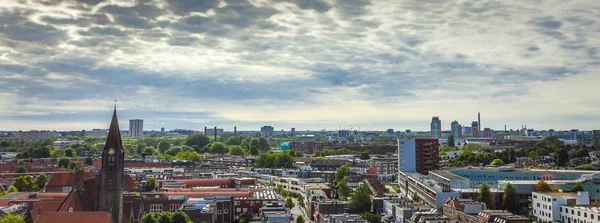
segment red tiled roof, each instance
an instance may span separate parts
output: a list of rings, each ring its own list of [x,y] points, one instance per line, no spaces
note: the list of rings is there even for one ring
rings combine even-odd
[[[219,179],[178,179],[173,181],[184,183],[186,187],[201,187],[212,186],[231,185],[232,183],[232,179],[230,178],[223,178]]]
[[[40,209],[41,207],[42,213],[47,212],[56,212],[60,206],[63,200],[55,199],[53,200],[45,200],[38,202],[33,203],[33,207],[31,208],[31,212],[32,216],[37,216]]]
[[[377,174],[377,168],[370,168],[366,170],[366,173],[369,174]]]
[[[209,192],[166,192],[165,195],[166,197],[171,196],[186,196],[190,198],[201,198],[209,196],[224,195],[231,195],[235,197],[248,197],[250,196],[250,192],[246,191],[247,192],[228,192],[213,191]]]
[[[37,193],[32,197],[35,198],[41,199],[48,198],[60,198],[64,199],[70,193],[50,193],[42,192],[44,193],[39,192],[41,193]]]
[[[75,173],[73,172],[64,172],[60,173],[56,173],[51,176],[47,184],[47,186],[68,186],[73,185],[75,177]],[[83,176],[84,179],[95,176],[95,172],[85,172],[84,171]]]
[[[74,209],[71,211],[93,211],[93,208],[91,203],[89,203],[87,196],[83,191],[73,190],[69,193],[69,194],[64,200],[58,210],[60,212],[64,212],[69,211],[70,207]]]
[[[42,211],[42,215],[38,216],[35,222],[38,223],[54,223],[61,222],[94,223],[110,223],[110,216],[109,212],[105,211],[95,212],[46,212]]]
[[[163,191],[170,192],[208,192],[212,191],[219,192],[237,192],[258,191],[263,191],[266,189],[264,188],[228,188],[208,187],[196,187],[194,188],[174,189],[162,189]]]

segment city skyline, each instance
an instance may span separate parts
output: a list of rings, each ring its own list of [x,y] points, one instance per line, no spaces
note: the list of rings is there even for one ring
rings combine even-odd
[[[510,1],[472,1],[438,3],[431,1],[242,0],[238,1],[147,1],[143,2],[90,0],[74,1],[20,1],[6,0],[0,6],[0,84],[7,87],[0,88],[0,129],[5,130],[74,130],[106,128],[106,113],[112,109],[114,97],[118,100],[118,109],[123,120],[144,119],[144,129],[177,128],[202,130],[204,126],[243,130],[269,125],[277,130],[295,128],[300,131],[353,127],[365,130],[429,130],[432,116],[440,116],[442,130],[449,130],[452,120],[466,126],[477,119],[477,112],[481,112],[482,129],[516,129],[525,124],[534,129],[597,129],[595,120],[600,120],[600,74],[600,56],[598,52],[600,25],[595,1],[554,1],[532,2]]]

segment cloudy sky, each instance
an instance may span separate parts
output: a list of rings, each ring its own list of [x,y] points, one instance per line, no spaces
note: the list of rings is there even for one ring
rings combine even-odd
[[[483,126],[498,129],[519,127],[524,124],[537,129],[600,129],[600,6],[596,0],[452,0],[63,0],[0,0],[0,130],[56,129],[61,130],[107,128],[116,97],[122,128],[127,128],[127,118],[144,118],[145,129],[174,128],[201,129],[205,126],[218,126],[227,129],[258,129],[263,125],[271,125],[278,129],[333,129],[350,127],[375,130],[394,129],[427,130],[432,116],[440,116],[445,130],[453,119],[468,125],[481,111]]]

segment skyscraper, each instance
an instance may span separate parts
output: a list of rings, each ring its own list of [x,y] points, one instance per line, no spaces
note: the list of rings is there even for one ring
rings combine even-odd
[[[478,112],[478,131],[481,132],[481,128],[482,124],[481,126],[480,112]]]
[[[132,137],[143,137],[143,120],[139,119],[131,119],[133,120],[129,120],[129,135]]]
[[[295,136],[295,128],[291,128],[291,135],[292,137]]]
[[[97,211],[109,211],[114,223],[121,223],[123,219],[123,189],[124,161],[124,150],[122,144],[118,120],[115,108],[109,130],[108,135],[102,155],[102,166],[96,177],[97,181],[96,182],[98,191],[96,199],[98,202]]]
[[[480,134],[479,129],[479,125],[477,121],[473,121],[471,127],[472,137],[477,138],[481,136],[479,136]]]
[[[441,121],[438,116],[434,116],[432,119],[431,126],[431,133],[433,138],[440,139],[442,136],[441,125]]]
[[[462,134],[462,127],[456,120],[451,123],[451,130],[452,134],[454,137],[454,139],[458,139],[463,137]]]
[[[570,132],[571,140],[578,140],[578,138],[579,130],[577,129],[572,129]]]

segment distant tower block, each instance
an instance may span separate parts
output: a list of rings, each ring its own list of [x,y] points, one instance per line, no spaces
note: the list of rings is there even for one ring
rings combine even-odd
[[[481,132],[481,125],[482,127],[480,116],[480,112],[478,112],[478,131]]]
[[[233,135],[235,136],[237,133],[237,127],[234,126],[234,131]]]
[[[216,143],[217,139],[217,128],[215,125],[214,130],[214,140]]]
[[[207,135],[207,127],[205,125],[204,130],[204,135]]]

